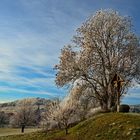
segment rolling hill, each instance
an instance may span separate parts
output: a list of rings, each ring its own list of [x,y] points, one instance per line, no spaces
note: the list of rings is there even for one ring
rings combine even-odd
[[[21,135],[17,135],[4,137],[0,137],[0,140],[46,140],[139,140],[140,138],[140,114],[132,113],[106,113],[102,114],[99,114],[84,121],[69,129],[69,134],[67,135],[64,134],[64,131],[46,132],[39,132]]]
[[[4,111],[6,113],[14,113],[19,105],[23,100],[27,100],[25,99],[20,99],[22,100],[17,100],[12,102],[2,103],[0,105],[0,111]],[[51,100],[43,98],[30,98],[28,99],[32,102],[33,108],[35,108],[39,105],[41,110],[43,111],[44,109],[47,105],[48,104],[52,101]]]

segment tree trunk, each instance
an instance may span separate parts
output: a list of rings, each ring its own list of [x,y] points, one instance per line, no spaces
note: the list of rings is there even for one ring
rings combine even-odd
[[[23,125],[22,124],[21,132],[24,133],[24,130],[25,126]]]
[[[67,136],[68,132],[68,127],[66,127],[65,129],[65,133]]]
[[[103,99],[101,101],[100,99],[100,104],[101,108],[103,111],[108,112],[110,110],[111,110],[112,107],[116,105],[116,103],[117,97],[116,92],[113,91],[113,88],[110,92],[108,91],[110,93],[106,93]],[[107,95],[108,95],[108,96],[107,97]]]
[[[61,125],[58,121],[58,129],[61,129]]]
[[[106,100],[106,102],[102,100],[100,102],[101,109],[105,112],[108,112],[109,110],[108,106],[108,102]]]
[[[114,96],[115,97],[111,96],[108,104],[108,108],[110,109],[116,105],[116,97]]]

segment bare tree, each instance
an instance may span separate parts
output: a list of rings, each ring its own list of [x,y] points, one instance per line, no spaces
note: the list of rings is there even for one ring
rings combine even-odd
[[[74,45],[70,45],[66,46],[61,50],[60,61],[58,65],[56,65],[57,72],[56,79],[56,84],[59,86],[63,86],[69,84],[73,84],[77,81],[84,81],[84,85],[86,85],[86,88],[92,90],[92,97],[96,98],[99,102],[102,109],[106,111],[116,104],[116,90],[112,87],[111,82],[113,77],[116,73],[120,75],[124,81],[123,85],[120,90],[121,94],[119,95],[122,96],[127,90],[127,89],[131,84],[139,75],[139,59],[138,55],[139,55],[138,51],[139,47],[139,40],[132,30],[131,26],[132,27],[130,18],[121,16],[115,11],[111,10],[99,10],[85,22],[83,23],[81,27],[77,29],[77,33],[73,40]]]
[[[57,114],[58,114],[58,113],[60,109],[60,100],[58,99],[54,99],[53,101],[49,103],[46,107],[46,111],[43,115],[42,117],[45,122],[46,120],[47,125],[48,124],[47,127],[51,127],[49,126],[48,125],[52,125],[53,122],[57,123],[57,127],[60,129],[61,128],[60,125],[60,119]]]
[[[13,119],[14,119],[13,122],[17,124],[19,126],[21,126],[21,131],[23,134],[24,130],[25,127],[33,124],[35,118],[34,113],[34,111],[32,105],[32,101],[29,99],[25,99],[21,101],[18,107]]]
[[[98,107],[99,105],[98,101],[93,97],[92,96],[92,92],[94,92],[90,89],[86,87],[87,86],[82,83],[78,84],[80,83],[76,84],[74,84],[76,85],[72,87],[69,93],[69,101],[70,99],[73,103],[73,106],[75,106],[75,111],[77,115],[77,119],[80,120],[84,120],[87,116],[87,115],[91,109]]]
[[[4,111],[0,111],[0,127],[4,127],[3,126],[8,124],[9,123],[9,119],[8,114],[7,115]]]
[[[69,126],[72,122],[71,121],[72,118],[76,112],[76,104],[74,104],[73,100],[69,99],[71,98],[67,98],[59,105],[61,106],[60,110],[59,115],[61,115],[60,119],[61,117],[61,123],[63,126],[65,130],[66,136],[68,134],[68,130]]]
[[[75,107],[74,109],[72,102],[69,102],[71,101],[65,98],[66,99],[60,102],[60,100],[55,100],[52,102],[51,103],[48,110],[47,111],[45,115],[46,119],[47,122],[50,123],[54,121],[56,122],[59,129],[63,129],[63,128],[65,129],[65,133],[68,134],[68,129],[70,122],[70,120],[73,115],[75,111]]]

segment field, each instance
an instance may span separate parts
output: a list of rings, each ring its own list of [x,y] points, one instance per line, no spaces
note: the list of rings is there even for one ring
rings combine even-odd
[[[140,140],[140,114],[136,114],[118,113],[106,113],[104,114],[100,114],[80,123],[77,125],[69,129],[69,134],[67,135],[65,135],[64,131],[58,131],[46,133],[47,132],[42,132],[30,133],[22,135],[17,135],[2,137],[0,137],[0,140]]]
[[[17,128],[0,128],[0,136],[5,136],[12,135],[16,135],[21,134],[21,129]],[[25,133],[29,133],[34,132],[40,130],[36,128],[27,128],[26,130],[25,128]]]

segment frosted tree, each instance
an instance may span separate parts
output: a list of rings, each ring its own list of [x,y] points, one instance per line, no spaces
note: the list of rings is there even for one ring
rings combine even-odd
[[[85,83],[84,85],[85,81],[84,83],[80,81],[80,83],[76,83],[76,85],[71,88],[69,94],[68,98],[73,102],[73,106],[75,106],[75,110],[78,121],[80,118],[80,120],[84,120],[87,116],[87,115],[90,111],[90,110],[94,108],[99,107],[99,103],[98,102],[94,96],[92,96],[93,90],[92,91],[89,87],[88,89]]]
[[[72,45],[65,46],[61,51],[60,60],[59,64],[55,66],[57,71],[56,80],[56,84],[61,87],[69,84],[72,85],[77,81],[84,81],[84,85],[86,85],[86,88],[92,90],[92,97],[96,98],[100,104],[101,108],[106,111],[116,104],[116,95],[114,89],[111,84],[113,77],[116,73],[120,75],[124,81],[123,85],[120,90],[121,94],[119,95],[122,96],[126,92],[128,88],[134,80],[138,79],[140,71],[139,64],[139,59],[138,55],[140,55],[138,52],[139,48],[139,39],[134,33],[132,29],[131,20],[129,17],[120,16],[117,11],[109,10],[99,10],[94,15],[90,17],[83,23],[81,27],[77,29],[77,33],[74,37]]]
[[[65,129],[65,133],[68,134],[68,129],[70,122],[71,119],[74,114],[75,110],[72,100],[70,100],[64,99],[64,100],[60,102],[60,100],[55,100],[51,102],[48,108],[49,109],[45,111],[47,112],[44,114],[47,122],[50,123],[54,121],[56,122],[59,129],[63,129],[63,128]]]
[[[16,125],[21,127],[21,132],[23,133],[26,126],[32,125],[33,124],[35,120],[35,116],[32,102],[30,99],[25,99],[21,101],[18,106],[16,112],[12,121],[13,121],[14,125]]]

